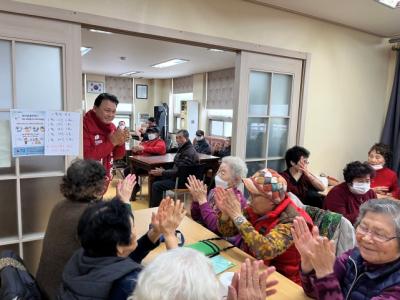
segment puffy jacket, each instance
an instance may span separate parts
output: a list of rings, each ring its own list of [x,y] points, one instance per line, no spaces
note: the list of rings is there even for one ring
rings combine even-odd
[[[207,140],[203,138],[202,140],[196,140],[196,142],[194,144],[195,150],[199,153],[207,154],[211,154],[211,147],[207,141]]]
[[[153,155],[164,155],[166,152],[166,146],[165,141],[159,138],[152,140],[148,140],[141,143],[140,144],[144,149],[138,153],[138,154],[146,156]]]
[[[175,178],[176,177],[178,170],[179,167],[186,166],[191,166],[199,163],[199,158],[198,154],[194,148],[192,143],[189,140],[181,146],[178,150],[174,158],[174,164],[172,169],[164,170],[162,174],[163,176]]]

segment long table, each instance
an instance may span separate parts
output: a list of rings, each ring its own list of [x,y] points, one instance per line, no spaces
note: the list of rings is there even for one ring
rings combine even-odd
[[[301,287],[277,272],[274,272],[270,278],[277,279],[279,283],[276,288],[278,292],[274,296],[268,297],[268,299],[283,300],[294,299],[292,300],[310,299],[304,293]],[[185,238],[185,243],[188,244],[196,242],[200,240],[216,237],[214,233],[187,217],[185,217],[178,229],[182,232]],[[158,208],[150,208],[148,209],[138,210],[134,212],[134,223],[139,237],[147,232],[151,218],[151,213],[156,211]],[[235,264],[235,266],[227,270],[227,272],[239,271],[240,265],[247,257],[253,258],[238,248],[233,248],[226,251],[221,252],[221,255]],[[143,264],[145,265],[152,261],[156,256],[165,250],[165,245],[163,244],[154,250],[144,259]],[[226,241],[214,241],[221,247],[225,247],[231,245]]]
[[[146,170],[147,172],[153,169],[158,167],[162,167],[165,169],[172,167],[174,163],[175,153],[166,153],[168,154],[157,156],[150,156],[138,155],[128,156],[132,167]],[[214,174],[216,172],[219,166],[219,157],[214,156],[205,154],[199,154],[200,163],[204,164],[208,167],[213,170]],[[149,175],[148,185],[149,195],[149,200],[151,197],[151,188],[155,178]]]

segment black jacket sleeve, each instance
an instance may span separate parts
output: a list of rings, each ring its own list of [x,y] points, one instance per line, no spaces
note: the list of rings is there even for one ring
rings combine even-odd
[[[147,256],[149,252],[156,248],[160,244],[159,241],[155,244],[153,244],[151,240],[148,237],[147,233],[144,235],[137,241],[138,245],[136,249],[129,255],[130,258],[136,262],[139,263]]]

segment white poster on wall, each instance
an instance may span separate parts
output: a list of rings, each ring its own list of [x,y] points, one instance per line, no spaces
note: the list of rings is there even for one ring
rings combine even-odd
[[[74,156],[79,154],[80,121],[80,114],[72,112],[48,111],[46,115],[46,123],[45,146],[45,155],[69,155]]]
[[[10,128],[9,121],[7,120],[0,120],[0,168],[1,168],[11,167],[11,147],[10,132]]]
[[[46,112],[44,111],[11,110],[10,112],[12,144],[12,153],[13,157],[27,156],[44,155],[45,133],[45,124]]]

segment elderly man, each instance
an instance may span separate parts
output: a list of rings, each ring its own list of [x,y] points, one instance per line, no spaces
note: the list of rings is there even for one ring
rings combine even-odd
[[[83,122],[83,137],[84,159],[93,159],[101,162],[106,170],[106,175],[105,192],[112,177],[113,160],[123,158],[125,154],[125,148],[124,144],[129,138],[129,133],[128,129],[117,129],[115,125],[112,122],[115,116],[117,106],[119,102],[116,96],[106,93],[101,93],[95,100],[93,108],[84,115]]]
[[[150,207],[157,207],[162,199],[162,192],[171,189],[175,188],[175,183],[179,167],[195,165],[199,163],[199,158],[198,154],[194,148],[189,138],[189,134],[187,130],[180,130],[177,132],[176,139],[179,147],[174,160],[174,164],[172,169],[166,170],[162,168],[157,168],[149,172],[149,174],[155,176],[160,177],[160,180],[153,183],[152,188],[152,193],[150,201]]]

